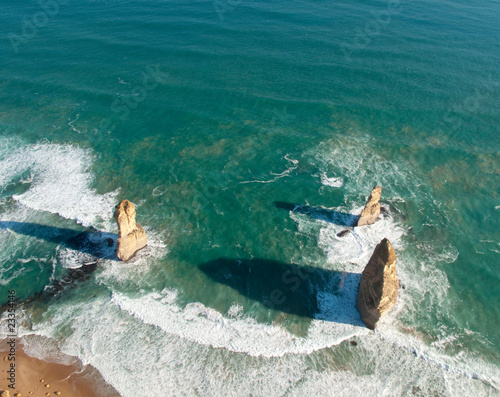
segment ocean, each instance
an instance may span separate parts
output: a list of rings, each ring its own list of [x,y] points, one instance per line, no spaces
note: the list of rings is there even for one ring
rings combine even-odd
[[[13,290],[18,300],[18,332],[30,355],[57,361],[67,354],[95,367],[122,396],[135,396],[145,389],[148,395],[252,396],[355,395],[374,396],[500,396],[500,5],[494,0],[353,1],[163,0],[2,0],[0,24],[0,304],[6,305]],[[386,237],[394,244],[401,287],[397,304],[372,332],[363,325],[355,306],[359,277],[377,244]],[[126,264],[112,257],[118,229],[113,218],[114,206],[124,198],[136,204],[137,218],[149,237],[149,245]],[[343,238],[336,235],[353,224],[373,186],[381,185],[383,214],[375,225],[357,228]],[[0,336],[8,335],[4,312]]]

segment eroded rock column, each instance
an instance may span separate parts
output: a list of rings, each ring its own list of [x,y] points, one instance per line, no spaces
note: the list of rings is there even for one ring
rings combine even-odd
[[[118,224],[119,230],[119,237],[117,240],[116,256],[121,260],[126,261],[132,257],[137,251],[147,246],[148,240],[144,230],[141,225],[137,224],[135,220],[136,213],[134,204],[127,200],[122,200],[115,208],[114,217]]]

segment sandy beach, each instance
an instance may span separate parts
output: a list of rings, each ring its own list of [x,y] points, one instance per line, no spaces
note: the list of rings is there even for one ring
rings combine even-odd
[[[20,396],[46,397],[51,396],[82,397],[119,397],[119,394],[110,386],[105,381],[97,370],[89,365],[82,370],[77,366],[77,362],[73,365],[67,365],[49,362],[28,356],[22,349],[22,345],[20,343],[17,347],[15,363],[16,372],[15,381],[15,389],[9,388],[9,382],[7,379],[10,363],[7,358],[9,352],[5,351],[0,351],[0,366],[1,370],[0,391],[8,390],[11,397],[20,393]],[[6,339],[0,342],[3,349],[6,345]]]

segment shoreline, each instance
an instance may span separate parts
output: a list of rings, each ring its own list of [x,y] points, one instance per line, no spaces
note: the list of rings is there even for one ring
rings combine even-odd
[[[0,390],[8,390],[11,397],[20,392],[21,396],[44,397],[52,396],[71,397],[120,397],[119,393],[110,385],[104,379],[99,371],[91,365],[87,365],[81,368],[78,358],[74,357],[71,364],[64,364],[43,360],[29,356],[24,350],[24,344],[20,339],[16,340],[17,346],[15,358],[16,375],[15,380],[15,389],[8,387],[7,371],[9,367],[7,344],[8,339],[1,339],[0,344],[0,367],[1,371]]]

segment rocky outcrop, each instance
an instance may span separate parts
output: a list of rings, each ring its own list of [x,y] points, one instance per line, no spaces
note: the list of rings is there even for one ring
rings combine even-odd
[[[378,218],[380,214],[380,210],[381,208],[379,202],[381,195],[382,189],[379,185],[373,188],[373,189],[361,214],[357,222],[357,226],[361,226],[373,224]]]
[[[351,233],[351,230],[347,229],[345,230],[344,230],[336,234],[338,235],[335,236],[339,237],[343,237],[346,236]]]
[[[375,329],[377,323],[382,316],[394,306],[397,300],[399,283],[396,272],[396,254],[389,240],[385,237],[376,247],[369,261],[362,274],[357,299],[357,307],[363,321],[368,328]]]
[[[132,257],[137,251],[145,247],[148,241],[144,230],[141,225],[137,224],[135,220],[136,213],[134,204],[127,200],[122,200],[115,208],[114,217],[118,224],[119,230],[119,237],[117,240],[116,256],[121,260],[126,261]]]

